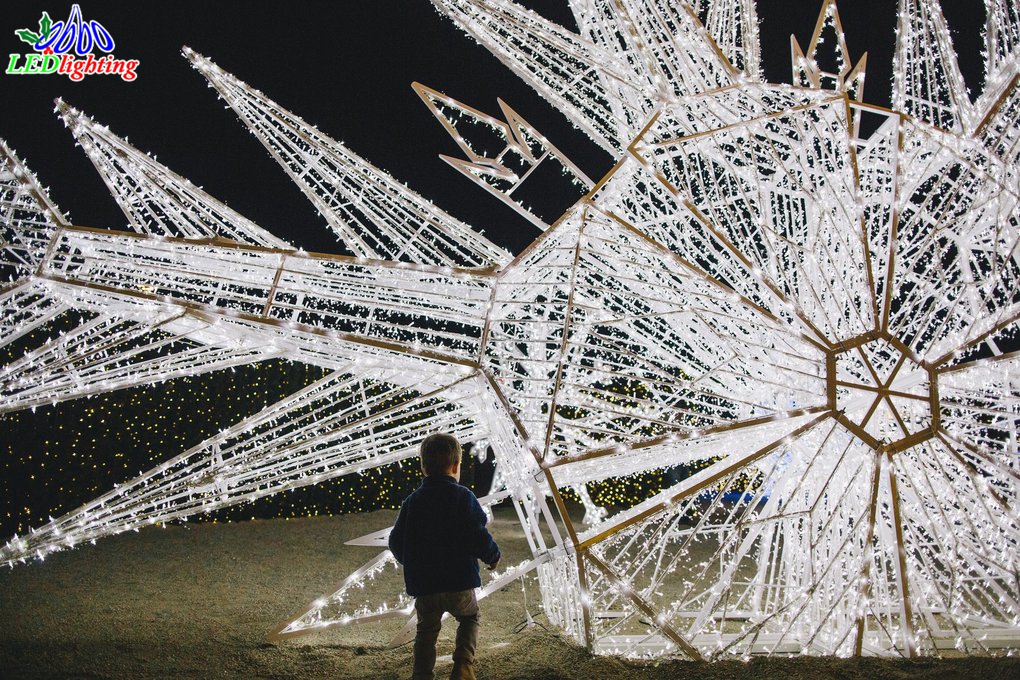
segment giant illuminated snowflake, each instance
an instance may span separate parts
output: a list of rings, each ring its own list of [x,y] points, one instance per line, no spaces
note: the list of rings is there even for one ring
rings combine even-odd
[[[835,4],[826,0],[810,47],[793,46],[793,87],[761,83],[753,0],[572,0],[576,34],[506,0],[434,0],[436,6],[543,95],[619,162],[595,185],[505,104],[505,124],[424,87],[415,87],[468,157],[448,162],[532,219],[544,232],[516,259],[197,53],[184,53],[317,206],[351,256],[325,256],[296,251],[64,104],[61,113],[139,235],[69,226],[6,146],[2,196],[5,260],[15,281],[3,290],[2,337],[8,343],[75,308],[83,323],[3,369],[4,411],[277,356],[330,368],[329,376],[1,550],[8,564],[125,530],[187,516],[414,456],[422,434],[441,429],[495,452],[499,480],[485,503],[511,498],[534,558],[493,577],[482,594],[534,570],[549,619],[596,652],[712,658],[756,653],[905,654],[1016,648],[1020,642],[1019,463],[1020,355],[1011,351],[1020,313],[1018,234],[1020,126],[1020,24],[1014,2],[987,0],[987,90],[972,104],[963,85],[944,19],[936,0],[900,0],[893,111],[859,103],[865,64],[850,66]],[[385,550],[279,634],[410,614],[406,596],[361,605],[351,592],[393,561]],[[635,507],[611,515],[589,503],[584,483],[672,466],[695,471]],[[518,203],[513,193],[541,162],[555,163],[587,193],[549,227]],[[560,491],[578,489],[590,509],[584,526],[570,521]],[[814,60],[823,46],[833,50],[838,68],[828,73]],[[385,531],[359,543],[384,545]]]

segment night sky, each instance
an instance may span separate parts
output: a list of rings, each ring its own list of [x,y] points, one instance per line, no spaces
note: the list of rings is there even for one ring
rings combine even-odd
[[[551,107],[424,0],[221,2],[182,0],[161,3],[81,2],[84,18],[101,21],[116,41],[115,57],[141,61],[133,83],[108,75],[93,75],[76,84],[63,75],[1,76],[0,136],[19,153],[74,224],[124,229],[125,219],[92,166],[52,111],[54,98],[61,97],[273,233],[313,252],[339,252],[334,236],[303,195],[180,54],[181,45],[190,46],[383,169],[509,249],[519,251],[539,233],[533,226],[438,159],[437,154],[459,155],[455,145],[409,87],[416,80],[491,114],[498,114],[497,96],[505,100],[593,178],[601,177],[613,163]],[[0,418],[0,538],[70,508],[321,376],[319,369],[277,363],[131,391]],[[896,0],[843,0],[839,6],[853,60],[869,51],[866,102],[889,105]],[[765,75],[772,82],[789,82],[790,32],[806,47],[822,0],[758,0]],[[393,504],[408,484],[356,483],[351,488],[336,485],[232,517],[347,511]],[[981,33],[984,5],[976,0],[942,0],[969,87],[976,93],[981,86]],[[5,3],[0,7],[0,44],[7,54],[29,52],[13,31],[36,26],[44,9],[55,22],[69,16],[71,2]],[[566,0],[529,3],[547,17],[573,28]]]

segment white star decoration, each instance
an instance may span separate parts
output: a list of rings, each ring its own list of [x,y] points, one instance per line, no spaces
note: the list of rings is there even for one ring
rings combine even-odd
[[[1010,351],[1020,316],[1018,239],[1020,78],[1018,13],[1008,0],[988,0],[987,90],[973,103],[966,94],[945,21],[936,0],[900,0],[893,111],[861,103],[865,60],[851,66],[834,1],[826,0],[808,50],[792,45],[794,87],[761,83],[753,1],[571,0],[578,34],[505,0],[433,0],[438,8],[528,82],[619,161],[596,185],[505,104],[505,123],[416,84],[416,89],[468,157],[446,160],[544,230],[516,259],[199,54],[184,53],[315,204],[351,255],[314,255],[294,250],[72,108],[57,106],[139,235],[69,225],[11,151],[2,146],[4,263],[12,281],[3,291],[2,339],[6,344],[72,309],[86,311],[82,325],[1,370],[5,411],[279,356],[332,369],[320,381],[0,550],[8,564],[144,525],[160,523],[412,457],[422,434],[440,429],[495,452],[499,479],[484,504],[512,499],[533,552],[532,560],[490,577],[483,596],[525,573],[536,571],[548,619],[595,652],[632,656],[745,657],[750,654],[911,655],[1015,649],[1020,641],[1018,421],[1020,417],[1020,355]],[[278,635],[410,614],[406,595],[359,606],[349,594],[394,562],[385,550]],[[696,471],[632,508],[611,514],[586,498],[584,483],[672,466]],[[554,224],[547,226],[512,195],[542,162],[557,163],[584,196]],[[560,492],[577,488],[590,511],[583,526],[570,521]],[[836,72],[823,71],[815,58],[824,45],[835,51]],[[384,531],[357,543],[385,546]]]

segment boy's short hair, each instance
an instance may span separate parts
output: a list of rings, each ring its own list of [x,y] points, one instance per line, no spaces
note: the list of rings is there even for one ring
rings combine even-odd
[[[420,455],[422,467],[426,475],[431,476],[445,475],[454,465],[460,462],[462,453],[459,441],[452,435],[444,433],[435,433],[423,439],[420,449]]]

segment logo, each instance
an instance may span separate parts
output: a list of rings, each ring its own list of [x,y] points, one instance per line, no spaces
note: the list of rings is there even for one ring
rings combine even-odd
[[[74,82],[82,81],[86,76],[98,74],[118,75],[125,81],[133,81],[137,76],[138,60],[117,60],[112,53],[115,46],[114,39],[103,25],[96,20],[84,21],[79,5],[74,4],[67,20],[54,23],[46,11],[42,13],[37,32],[27,28],[16,30],[15,35],[23,42],[30,44],[36,52],[27,54],[11,54],[6,73],[12,75],[65,74]],[[97,58],[93,53],[95,49],[108,54]]]

